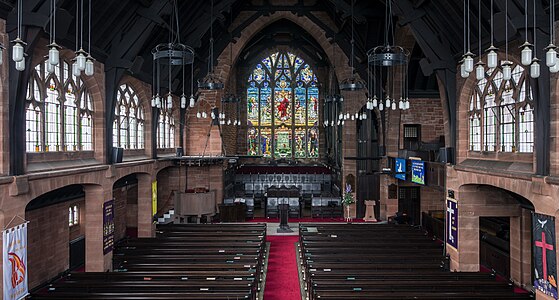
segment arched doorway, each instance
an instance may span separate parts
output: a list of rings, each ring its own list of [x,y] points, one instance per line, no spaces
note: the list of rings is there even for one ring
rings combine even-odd
[[[530,200],[511,191],[493,185],[468,184],[460,186],[458,203],[460,212],[459,219],[459,236],[460,242],[459,249],[462,263],[470,264],[475,263],[481,271],[494,271],[507,279],[510,278],[520,285],[531,285],[532,269],[532,256],[531,252],[532,242],[532,214],[534,207]]]

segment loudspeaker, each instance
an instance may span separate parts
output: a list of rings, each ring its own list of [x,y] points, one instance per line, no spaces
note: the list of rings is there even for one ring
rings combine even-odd
[[[182,147],[178,147],[177,149],[176,147],[176,157],[182,157],[184,155],[184,151]]]
[[[453,164],[454,162],[454,151],[452,147],[445,147],[439,149],[439,162],[444,163],[449,163]]]
[[[113,147],[112,163],[121,163],[123,159],[123,148],[119,147]]]

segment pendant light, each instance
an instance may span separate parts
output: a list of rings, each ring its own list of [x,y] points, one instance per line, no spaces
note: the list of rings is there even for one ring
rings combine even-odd
[[[530,76],[535,79],[535,78],[539,78],[540,74],[540,63],[539,65],[540,60],[537,57],[537,55],[534,51],[534,57],[530,66]],[[536,12],[536,3],[534,0],[534,14],[533,27],[533,31],[534,49],[537,49],[537,42],[536,23],[536,17],[537,19]]]
[[[475,74],[478,81],[483,79],[485,78],[485,74],[484,65],[485,65],[482,60],[481,50],[482,45],[481,38],[481,0],[478,0],[478,8],[479,6],[478,13],[478,39],[479,47],[478,45],[479,56],[479,60],[476,64]]]
[[[90,3],[94,0],[89,0],[88,19],[88,53],[86,59],[85,72],[84,72],[86,76],[93,76],[95,71],[94,64],[95,59],[91,56],[91,39],[92,9],[92,3]]]
[[[521,63],[525,66],[529,66],[532,62],[532,51],[531,47],[534,46],[528,42],[528,0],[525,0],[525,42],[520,47],[522,48],[521,53]]]
[[[16,70],[21,71],[25,70],[25,60],[24,45],[27,45],[21,38],[22,16],[23,12],[22,11],[22,0],[18,0],[17,5],[17,12],[18,10],[17,19],[17,35],[16,39],[12,41],[13,45],[12,50],[12,59],[15,63]]]
[[[86,65],[86,54],[87,54],[83,49],[83,0],[80,0],[80,5],[79,3],[80,9],[80,49],[76,51],[76,60],[77,68],[78,68],[80,72],[85,71]],[[76,27],[78,27],[77,21],[76,23]]]
[[[214,56],[214,50],[213,27],[213,15],[214,1],[212,0],[210,2],[210,33],[208,63],[208,74],[202,80],[198,82],[198,86],[200,89],[211,90],[220,90],[224,88],[224,84],[214,73],[214,66],[213,62]]]
[[[47,68],[50,73],[54,72],[54,67],[59,64],[59,49],[61,48],[56,42],[56,0],[50,0],[50,11],[51,9],[50,18],[50,44],[48,45],[49,49],[48,60],[49,64],[54,66],[50,68]]]
[[[351,42],[350,40],[351,46],[351,56],[350,60],[351,76],[343,80],[339,85],[340,90],[349,91],[355,91],[363,89],[365,86],[362,80],[355,77],[355,72],[354,63],[355,53],[354,24],[354,4],[355,0],[351,0]]]
[[[549,45],[545,48],[547,50],[546,55],[546,64],[549,68],[550,66],[550,71],[557,63],[557,53],[556,48],[557,48],[553,43],[555,38],[554,19],[555,11],[554,13],[555,4],[555,0],[550,0],[550,30],[549,28],[550,36],[550,41]]]
[[[505,53],[505,61],[502,62],[502,68],[503,78],[506,82],[510,80],[512,76],[512,72],[511,68],[512,64],[513,63],[508,60],[508,0],[505,0]]]
[[[474,68],[473,55],[470,50],[470,27],[469,0],[464,1],[464,54],[462,59],[461,68],[461,78],[467,78]]]
[[[493,45],[494,39],[494,23],[493,8],[494,0],[491,0],[490,8],[491,32],[491,43],[490,47],[485,51],[488,52],[487,59],[487,66],[489,69],[493,69],[497,67],[498,65],[498,56],[496,52],[498,49]]]

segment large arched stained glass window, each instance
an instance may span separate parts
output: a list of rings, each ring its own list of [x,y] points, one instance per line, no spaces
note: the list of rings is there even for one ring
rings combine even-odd
[[[478,81],[469,100],[469,151],[530,152],[534,151],[534,119],[533,110],[534,104],[532,92],[527,77],[527,72],[521,65],[513,65],[512,77],[509,81],[504,80],[502,71],[498,69],[490,69],[483,80]]]
[[[56,66],[52,74],[47,71],[48,59],[35,67],[31,75],[28,85],[26,101],[26,152],[93,151],[93,105],[91,97],[80,77],[73,76],[70,71],[70,65],[65,61],[61,60],[60,64]]]
[[[281,158],[319,158],[318,130],[319,112],[319,93],[316,75],[309,65],[301,58],[290,52],[277,52],[260,61],[250,74],[248,79],[247,98],[247,149],[248,155]]]

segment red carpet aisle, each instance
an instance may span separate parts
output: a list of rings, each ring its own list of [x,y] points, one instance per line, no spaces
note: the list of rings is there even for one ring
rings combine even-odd
[[[271,242],[269,256],[265,290],[264,293],[264,300],[299,300],[301,299],[296,256],[296,251],[294,243],[298,241],[299,236],[271,236],[267,235],[267,241]]]

